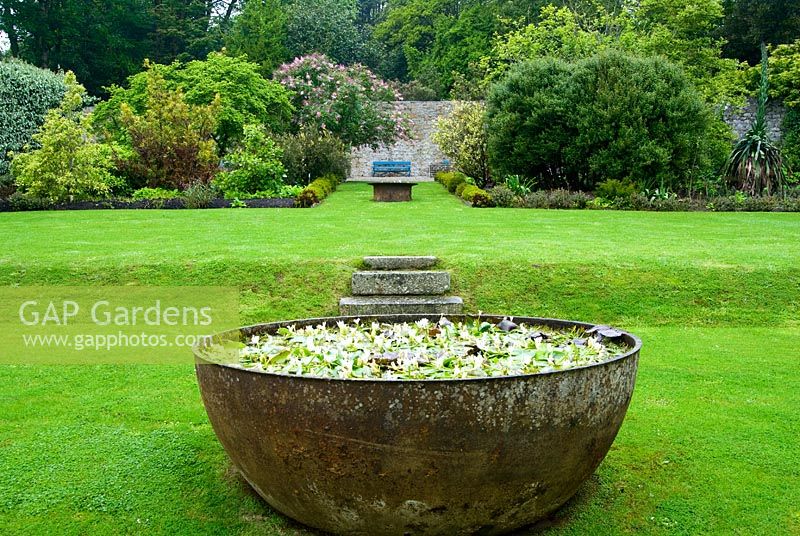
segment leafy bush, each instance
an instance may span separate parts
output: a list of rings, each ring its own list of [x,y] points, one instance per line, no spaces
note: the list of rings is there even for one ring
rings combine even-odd
[[[800,38],[791,43],[779,45],[772,50],[772,84],[771,94],[783,100],[786,106],[795,108],[800,107]]]
[[[537,178],[538,185],[544,188],[568,187],[573,189],[592,188],[610,176],[638,184],[642,187],[666,186],[676,190],[686,185],[693,177],[718,168],[721,162],[719,130],[709,109],[678,67],[661,58],[637,58],[617,52],[609,52],[572,64],[551,59],[540,59],[513,67],[506,78],[491,89],[488,102],[490,160],[495,171],[507,175],[517,174]]]
[[[634,183],[627,181],[622,181],[615,179],[609,179],[598,184],[595,191],[595,195],[604,199],[611,200],[630,198],[631,195],[635,194],[638,190]]]
[[[487,103],[487,119],[489,127],[488,149],[493,172],[500,175],[520,175],[537,178],[541,188],[550,189],[563,184],[562,176],[566,173],[565,152],[577,134],[569,125],[570,121],[569,110],[571,106],[566,96],[572,68],[567,64],[550,58],[521,64],[513,68],[505,79],[491,88]]]
[[[0,175],[0,199],[4,199],[7,198],[14,193],[15,189],[15,185],[13,177],[10,173],[4,175]]]
[[[491,196],[487,191],[481,189],[480,191],[475,193],[472,197],[472,206],[476,208],[490,208],[495,206],[494,201]]]
[[[498,185],[488,190],[488,193],[491,197],[496,207],[510,208],[519,206],[519,196],[513,191],[505,185]]]
[[[186,208],[191,209],[202,209],[210,207],[212,203],[217,197],[217,192],[210,184],[196,183],[187,188],[182,194],[181,197]]]
[[[54,202],[81,200],[108,195],[117,181],[110,172],[113,168],[112,147],[97,142],[90,136],[90,117],[82,114],[85,90],[76,80],[73,73],[68,72],[65,77],[66,91],[60,105],[47,113],[41,130],[32,137],[39,148],[25,147],[26,152],[13,155],[11,170],[19,190],[32,197],[45,198]]]
[[[290,93],[282,86],[261,76],[258,65],[247,61],[246,57],[232,57],[219,53],[211,53],[205,61],[194,61],[184,64],[159,65],[146,62],[146,71],[128,77],[128,88],[112,87],[110,99],[96,106],[98,126],[106,129],[111,136],[123,142],[126,138],[124,124],[121,120],[122,105],[127,105],[136,115],[143,115],[147,111],[152,72],[157,73],[163,81],[164,91],[180,90],[186,103],[199,109],[210,105],[218,109],[217,120],[213,129],[214,137],[223,153],[244,136],[244,126],[248,124],[263,124],[274,131],[281,132],[288,126],[293,109],[290,100]]]
[[[326,175],[315,180],[303,189],[296,199],[297,206],[304,207],[310,207],[320,202],[337,189],[339,181],[338,177],[331,175]]]
[[[292,63],[281,66],[275,74],[276,79],[294,93],[294,104],[297,111],[295,118],[296,125],[314,131],[329,132],[337,136],[348,146],[369,146],[376,148],[381,144],[390,144],[399,139],[407,139],[410,135],[410,122],[401,114],[396,102],[402,97],[385,82],[379,79],[365,67],[358,64],[347,67],[336,65],[323,55],[314,54],[294,59]]]
[[[233,166],[233,170],[219,173],[214,180],[215,186],[229,199],[259,192],[279,192],[283,184],[285,170],[281,161],[282,151],[268,135],[263,126],[249,125],[244,128],[244,138],[241,145],[226,157],[226,162]]]
[[[475,207],[480,208],[492,207],[494,204],[492,199],[489,193],[475,185],[467,184],[462,184],[463,188],[460,197],[471,204]]]
[[[577,176],[585,177],[583,187],[590,188],[608,177],[620,178],[644,187],[657,187],[677,190],[685,188],[695,175],[719,169],[723,158],[705,138],[713,138],[712,114],[681,69],[661,58],[640,59],[620,54],[608,54],[588,59],[576,69],[572,90],[577,92],[573,97],[572,124],[579,134],[565,154],[574,165]]]
[[[179,198],[182,194],[177,190],[169,190],[161,188],[149,188],[145,187],[134,191],[131,197],[135,200],[166,200]]]
[[[296,134],[280,136],[277,141],[283,152],[282,161],[287,177],[287,182],[291,184],[306,185],[315,177],[330,175],[338,177],[340,181],[345,179],[350,173],[350,154],[344,143],[332,134],[326,132],[320,133],[304,129]]]
[[[780,147],[771,140],[767,131],[766,112],[766,104],[768,97],[768,61],[766,49],[762,44],[762,62],[761,79],[756,118],[751,127],[737,143],[731,152],[725,167],[725,175],[729,180],[734,188],[752,195],[771,194],[778,191],[783,187],[785,178]]]
[[[441,183],[450,193],[455,193],[460,184],[468,182],[468,177],[464,174],[460,172],[438,172],[435,177],[437,181]]]
[[[440,183],[450,192],[470,203],[475,207],[489,207],[494,206],[491,194],[474,184],[474,180],[460,172],[446,172],[442,171],[435,174],[435,180]]]
[[[10,159],[7,155],[8,151],[19,152],[26,145],[30,143],[33,135],[43,123],[48,110],[59,105],[66,90],[63,76],[19,61],[0,61],[0,177],[8,173]]]
[[[433,101],[438,100],[438,94],[436,90],[425,85],[420,80],[412,80],[406,83],[402,83],[398,85],[398,89],[404,100],[411,101]]]
[[[479,186],[486,186],[490,180],[490,176],[487,140],[487,129],[485,119],[485,105],[481,102],[457,102],[449,115],[438,119],[432,139],[440,148],[444,154],[452,160],[456,168],[470,176],[476,178]]]
[[[695,210],[699,210],[701,207],[699,203],[695,200],[688,198],[670,197],[672,198],[657,198],[650,201],[651,210],[666,212],[683,212]]]
[[[572,192],[562,189],[558,189],[550,191],[536,191],[523,197],[519,205],[525,208],[554,209],[582,209],[586,208],[592,199],[591,195],[581,192]]]
[[[262,124],[272,131],[280,132],[288,126],[293,110],[290,102],[291,94],[278,83],[264,78],[260,75],[256,64],[248,62],[245,57],[233,58],[220,53],[210,53],[206,61],[193,61],[186,64],[184,68],[175,70],[175,82],[178,88],[184,88],[187,103],[200,106],[212,104],[219,97],[219,120],[214,134],[221,150],[225,151],[245,135],[244,127],[249,124]]]
[[[302,193],[303,187],[299,185],[284,185],[277,193],[276,191],[276,196],[280,198],[295,198]]]
[[[195,183],[208,183],[217,172],[219,163],[216,144],[212,136],[215,129],[221,101],[217,98],[208,106],[195,106],[187,103],[181,90],[169,90],[165,81],[158,71],[152,69],[147,72],[146,104],[144,112],[138,113],[126,103],[121,103],[121,120],[133,151],[129,157],[120,161],[119,165],[133,187],[146,185],[153,188],[184,189]]]
[[[800,109],[790,108],[787,112],[782,125],[783,132],[782,147],[782,152],[785,165],[789,173],[786,183],[795,184],[800,181]]]
[[[252,193],[240,193],[235,195],[229,194],[225,196],[228,199],[238,200],[240,201],[258,199],[273,199],[277,198],[284,199],[293,199],[298,197],[302,192],[304,188],[303,186],[295,185],[283,185],[276,191],[259,191]]]
[[[475,186],[465,182],[459,182],[454,192],[450,192],[457,196],[470,202],[470,199],[466,199],[464,196],[465,188]],[[470,193],[472,193],[472,189],[470,189]]]
[[[529,194],[533,189],[535,185],[535,181],[530,179],[525,178],[519,175],[508,175],[503,181],[505,186],[518,196],[523,196]]]
[[[54,202],[49,199],[34,196],[18,191],[9,197],[9,204],[12,211],[26,211],[47,210],[53,208]]]

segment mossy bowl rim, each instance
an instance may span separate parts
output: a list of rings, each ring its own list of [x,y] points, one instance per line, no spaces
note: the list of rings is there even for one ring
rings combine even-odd
[[[335,382],[347,382],[388,384],[397,383],[439,383],[500,381],[568,373],[602,366],[627,359],[639,353],[643,344],[639,337],[625,330],[614,327],[621,333],[629,349],[624,353],[600,362],[565,369],[523,374],[464,378],[437,378],[433,379],[417,378],[364,378],[342,378],[292,374],[273,372],[254,367],[246,367],[238,363],[217,362],[207,359],[199,350],[216,339],[237,335],[242,338],[294,325],[318,325],[322,322],[332,326],[341,321],[350,322],[357,320],[375,320],[384,323],[397,323],[417,321],[426,318],[430,320],[444,317],[455,322],[470,320],[487,321],[496,323],[504,319],[510,319],[530,325],[539,325],[556,329],[563,327],[579,327],[587,329],[606,324],[600,324],[552,318],[517,315],[476,314],[445,315],[422,313],[412,314],[342,316],[320,317],[259,323],[232,329],[206,336],[201,342],[191,348],[197,362],[204,364],[211,364],[261,375],[310,381]]]

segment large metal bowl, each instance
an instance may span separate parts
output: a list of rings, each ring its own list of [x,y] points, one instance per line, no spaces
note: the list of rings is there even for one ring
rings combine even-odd
[[[621,425],[632,396],[641,341],[627,332],[623,337],[630,351],[606,363],[550,373],[483,379],[435,380],[338,380],[278,375],[211,363],[196,352],[196,370],[204,404],[213,427],[226,452],[251,486],[275,509],[307,525],[339,534],[500,534],[532,523],[552,513],[569,499],[604,459]],[[266,324],[240,329],[241,337],[270,332],[291,324],[301,326],[352,320],[352,316]],[[592,324],[515,316],[514,321],[560,328]],[[361,318],[390,322],[412,321],[422,318],[438,319],[437,315],[404,315]],[[498,321],[503,318],[483,315],[481,320]],[[453,321],[475,318],[450,316]]]

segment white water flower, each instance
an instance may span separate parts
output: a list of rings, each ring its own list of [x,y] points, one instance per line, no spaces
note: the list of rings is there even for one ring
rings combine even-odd
[[[451,323],[443,317],[438,323],[424,319],[413,323],[383,324],[372,321],[368,325],[338,321],[333,327],[324,325],[280,328],[276,333],[251,337],[239,352],[243,366],[259,365],[267,372],[335,378],[375,378],[394,379],[459,378],[532,374],[600,363],[625,351],[626,347],[611,340],[587,334],[581,329],[557,330],[522,324],[507,332],[487,322]]]

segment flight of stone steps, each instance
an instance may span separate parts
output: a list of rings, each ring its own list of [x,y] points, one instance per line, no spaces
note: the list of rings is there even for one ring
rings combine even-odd
[[[461,314],[463,307],[463,301],[460,297],[444,295],[450,290],[450,272],[427,270],[437,264],[438,258],[431,256],[401,256],[385,257],[365,257],[363,261],[369,270],[356,272],[352,276],[352,296],[340,299],[340,315],[347,316],[384,315],[415,313],[434,314]]]

